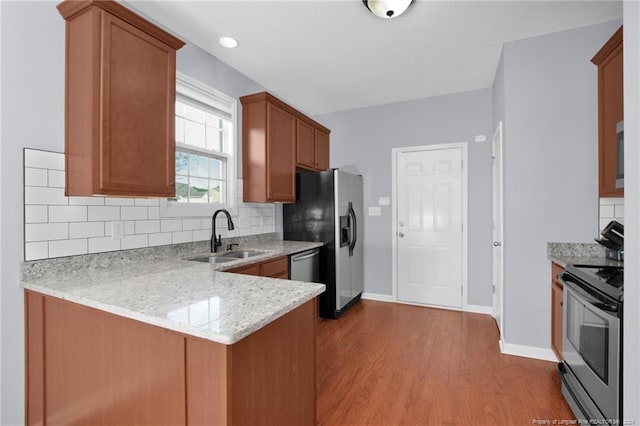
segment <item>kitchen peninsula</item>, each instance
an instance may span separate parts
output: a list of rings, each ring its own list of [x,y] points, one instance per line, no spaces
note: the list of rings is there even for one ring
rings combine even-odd
[[[81,265],[80,255],[70,267],[26,268],[23,280],[26,295],[27,405],[27,424],[81,423],[86,424],[315,424],[315,321],[314,298],[324,291],[324,285],[229,273],[221,271],[249,263],[246,259],[226,264],[193,262],[180,257],[138,261],[106,268]],[[283,242],[275,244],[251,261],[258,261],[311,248],[318,243]]]

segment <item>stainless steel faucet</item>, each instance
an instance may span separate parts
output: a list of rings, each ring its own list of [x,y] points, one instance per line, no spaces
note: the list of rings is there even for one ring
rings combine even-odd
[[[212,225],[211,248],[211,253],[217,253],[217,247],[220,247],[222,244],[221,239],[221,235],[216,236],[216,218],[219,213],[225,213],[227,220],[227,230],[234,230],[234,225],[230,213],[225,209],[220,209],[215,211],[212,217]]]

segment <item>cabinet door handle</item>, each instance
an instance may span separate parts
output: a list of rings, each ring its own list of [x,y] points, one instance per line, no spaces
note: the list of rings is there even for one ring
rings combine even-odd
[[[173,181],[169,183],[169,186],[175,187],[175,181]]]

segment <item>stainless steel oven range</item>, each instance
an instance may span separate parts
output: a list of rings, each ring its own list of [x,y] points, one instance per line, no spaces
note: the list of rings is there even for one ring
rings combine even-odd
[[[623,268],[619,266],[568,265],[561,277],[564,287],[563,303],[564,309],[563,361],[558,366],[562,382],[562,393],[578,420],[595,421],[599,424],[617,424],[622,418],[622,362]]]

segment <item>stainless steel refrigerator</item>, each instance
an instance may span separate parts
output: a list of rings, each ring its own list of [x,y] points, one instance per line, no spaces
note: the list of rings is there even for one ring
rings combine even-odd
[[[283,225],[284,239],[291,240],[324,242],[320,255],[320,281],[326,285],[326,290],[320,297],[320,316],[327,318],[337,318],[352,305],[359,300],[364,288],[363,259],[363,176],[350,174],[337,169],[322,172],[300,172],[296,174],[296,203],[283,205]]]

